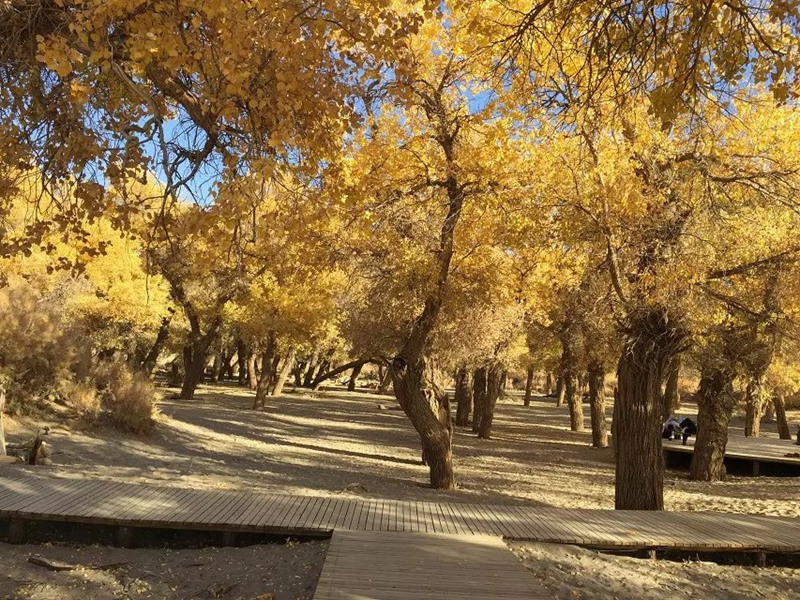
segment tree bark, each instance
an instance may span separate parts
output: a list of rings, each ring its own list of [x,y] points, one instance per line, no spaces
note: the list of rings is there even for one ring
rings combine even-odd
[[[664,408],[662,416],[664,422],[668,417],[675,414],[680,406],[679,380],[680,366],[680,356],[676,356],[669,362],[667,377],[665,385],[663,404]]]
[[[292,346],[285,357],[284,362],[280,371],[277,376],[272,393],[273,396],[279,396],[281,395],[287,378],[294,366],[296,353],[296,348]]]
[[[564,377],[558,374],[556,382],[556,406],[559,407],[563,406],[565,399],[565,392]]]
[[[592,446],[599,448],[604,448],[608,446],[608,431],[606,422],[605,407],[605,390],[604,386],[605,374],[605,368],[602,362],[596,359],[591,361],[588,366],[589,399],[590,403],[592,436]]]
[[[306,365],[306,371],[305,376],[303,382],[303,387],[311,387],[312,383],[314,379],[317,366],[317,362],[319,359],[319,350],[315,347]]]
[[[170,316],[162,318],[158,333],[153,345],[141,363],[141,368],[148,376],[152,376],[157,365],[158,359],[165,346],[169,336],[169,328],[171,320],[171,313]]]
[[[252,390],[256,390],[258,383],[259,375],[256,363],[257,363],[257,357],[255,352],[251,350],[247,358],[248,387]]]
[[[362,358],[342,365],[332,370],[327,370],[323,369],[324,365],[320,365],[320,369],[321,373],[311,382],[311,387],[316,390],[323,382],[352,369],[361,368],[371,360],[367,358]]]
[[[553,376],[551,372],[547,370],[545,384],[544,395],[548,397],[551,396],[553,389]]]
[[[488,369],[485,367],[481,367],[474,372],[472,389],[473,393],[473,414],[472,431],[477,434],[480,429],[480,423],[484,413],[484,404],[486,404],[488,376]]]
[[[735,372],[727,363],[704,367],[701,372],[701,378],[697,396],[698,412],[697,435],[692,456],[690,471],[690,478],[694,480],[707,481],[719,481],[725,477],[724,459],[728,436],[728,425],[736,403],[733,387]]]
[[[0,456],[6,456],[6,449],[4,429],[4,412],[6,400],[6,392],[4,387],[0,386]]]
[[[492,431],[494,413],[497,401],[502,391],[505,372],[503,367],[499,364],[495,364],[487,372],[486,394],[482,404],[482,411],[478,434],[478,438],[483,439],[490,439]]]
[[[573,324],[567,324],[561,334],[562,351],[561,364],[561,375],[563,382],[563,390],[565,399],[568,405],[570,416],[570,427],[572,431],[584,431],[584,423],[581,388],[578,370],[577,341],[577,330]]]
[[[745,428],[744,433],[746,437],[758,437],[760,434],[760,425],[763,412],[764,402],[764,397],[763,382],[761,376],[753,376],[748,382],[746,389],[746,411]]]
[[[263,410],[265,406],[268,393],[271,386],[273,373],[271,366],[277,350],[276,336],[275,332],[270,332],[262,356],[262,366],[261,371],[256,388],[256,394],[253,407],[253,410]]]
[[[391,369],[387,368],[384,373],[379,384],[378,389],[378,393],[385,393],[388,389],[392,382]]]
[[[355,391],[358,378],[360,374],[363,367],[363,364],[354,367],[351,374],[347,387],[348,391]]]
[[[686,333],[674,323],[666,309],[650,308],[630,315],[628,332],[618,367],[618,400],[615,404],[614,419],[614,441],[616,457],[615,509],[663,510],[663,480],[664,470],[661,440],[662,421],[661,388],[665,366],[679,350]]]
[[[779,438],[787,440],[792,438],[786,414],[784,394],[775,393],[772,397],[772,402],[774,407],[777,424],[778,426]]]
[[[244,342],[241,338],[237,340],[237,357],[238,373],[237,373],[239,385],[244,385],[248,380],[248,360],[247,349]]]
[[[581,394],[577,386],[578,378],[573,374],[569,374],[564,376],[565,384],[565,397],[568,405],[570,416],[570,427],[571,431],[580,432],[585,429]]]
[[[530,406],[531,399],[534,380],[534,370],[531,364],[527,369],[527,376],[526,383],[524,400],[523,402],[524,406]]]
[[[469,425],[469,421],[472,410],[472,390],[469,372],[465,366],[461,366],[456,372],[455,379],[455,399],[457,407],[456,416],[456,425],[464,427]]]
[[[223,369],[223,358],[221,350],[218,349],[213,352],[213,363],[210,381],[214,383],[218,382]]]

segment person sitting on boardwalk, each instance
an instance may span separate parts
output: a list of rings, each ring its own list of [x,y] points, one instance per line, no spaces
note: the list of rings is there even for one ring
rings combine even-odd
[[[686,446],[689,435],[696,436],[697,432],[697,426],[694,421],[687,417],[680,422],[680,427],[682,435],[682,444]]]
[[[681,423],[675,416],[670,416],[665,422],[663,427],[662,434],[662,438],[665,439],[673,440],[679,437],[681,433]]]

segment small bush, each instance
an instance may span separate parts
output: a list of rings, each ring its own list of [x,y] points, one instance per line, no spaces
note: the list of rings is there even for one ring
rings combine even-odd
[[[159,398],[156,388],[147,376],[133,370],[127,365],[123,363],[110,363],[98,367],[96,374],[97,387],[101,390],[102,406],[109,420],[113,426],[138,434],[145,433],[149,431],[153,424],[156,411],[155,405]]]
[[[101,412],[101,398],[95,385],[91,383],[77,382],[65,382],[60,387],[60,395],[66,404],[75,412],[76,416],[89,422],[93,422],[97,420]]]

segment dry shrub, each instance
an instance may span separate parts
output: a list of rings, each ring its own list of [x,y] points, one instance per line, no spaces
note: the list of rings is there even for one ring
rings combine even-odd
[[[73,410],[78,417],[89,422],[94,422],[99,418],[102,408],[100,396],[95,385],[91,383],[66,381],[60,385],[60,395],[68,406]]]
[[[101,390],[102,404],[105,414],[113,426],[136,434],[147,433],[153,425],[156,412],[156,404],[159,398],[157,390],[151,380],[145,375],[132,369],[124,363],[110,363],[99,366],[96,373],[97,387]]]

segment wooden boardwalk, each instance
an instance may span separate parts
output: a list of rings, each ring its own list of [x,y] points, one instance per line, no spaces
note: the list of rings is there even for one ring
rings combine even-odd
[[[0,520],[7,520],[15,531],[28,520],[102,524],[127,528],[149,528],[262,533],[288,535],[327,535],[334,531],[382,531],[501,536],[506,539],[560,543],[607,549],[679,549],[697,551],[743,551],[800,552],[800,519],[778,518],[734,514],[687,512],[653,512],[540,508],[518,505],[492,505],[445,502],[403,501],[332,496],[297,496],[131,484],[92,479],[70,479],[35,476],[17,466],[0,466]]]
[[[430,599],[467,600],[542,600],[551,596],[541,587],[518,559],[508,549],[499,536],[387,532],[335,531],[332,538],[313,600],[426,600]]]
[[[800,474],[800,446],[796,445],[793,440],[785,440],[769,437],[745,437],[741,435],[730,435],[726,447],[725,459],[748,463],[752,463],[752,471],[754,475],[760,475],[761,465],[776,465],[790,468],[792,474]],[[671,441],[663,440],[662,448],[667,456],[671,453],[676,453],[680,455],[692,454],[694,449],[694,438],[690,438],[685,446],[678,440]]]

